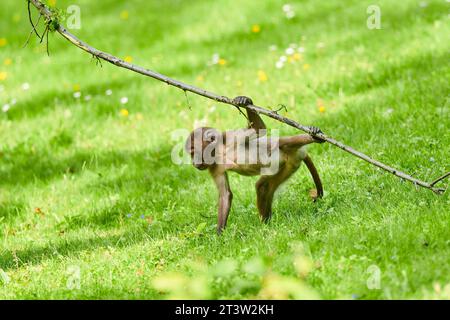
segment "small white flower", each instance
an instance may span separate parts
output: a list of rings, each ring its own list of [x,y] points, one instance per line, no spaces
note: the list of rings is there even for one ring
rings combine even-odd
[[[13,98],[10,103],[11,105],[15,105],[17,103],[17,99]]]
[[[295,43],[291,43],[289,46],[289,47],[294,49],[298,47],[299,46]]]
[[[289,19],[291,19],[295,17],[295,13],[294,11],[290,11],[286,13],[286,17]]]
[[[208,112],[211,113],[215,111],[216,110],[216,106],[214,105],[213,105],[209,108]]]
[[[2,111],[6,113],[7,112],[10,110],[10,105],[9,104],[5,104],[2,108]]]
[[[283,68],[284,64],[284,62],[280,61],[276,62],[276,65],[275,65],[277,69],[279,69]]]
[[[296,50],[300,53],[304,53],[305,52],[305,48],[304,47],[300,47]]]
[[[317,44],[317,48],[321,49],[325,47],[325,43],[321,42],[320,42],[318,43]]]
[[[123,104],[127,104],[128,102],[128,98],[127,97],[123,97],[120,99],[120,103]]]
[[[187,118],[187,114],[186,111],[183,110],[179,112],[179,117],[183,118]]]
[[[292,11],[292,6],[289,4],[285,4],[282,6],[282,10],[286,13]]]
[[[22,90],[26,91],[30,89],[30,87],[29,83],[23,83],[22,86]]]
[[[429,160],[431,162],[435,162],[435,159],[432,157],[430,157]]]
[[[81,92],[77,91],[78,92],[74,92],[73,95],[74,98],[79,99],[81,96]]]
[[[218,63],[220,59],[220,55],[218,53],[214,53],[212,57],[212,62],[213,64],[217,64]]]
[[[293,48],[289,47],[290,48],[287,48],[285,52],[287,55],[291,55],[294,54],[295,50]]]
[[[203,118],[199,120],[194,120],[194,129],[198,129],[197,128],[206,126],[208,121],[206,117],[204,118]]]
[[[90,101],[92,98],[92,96],[90,95],[86,95],[88,96],[85,96],[84,100],[86,101]]]
[[[108,96],[112,95],[112,93],[113,93],[111,89],[107,89],[109,90],[106,90],[105,94]]]
[[[428,3],[424,1],[423,1],[419,3],[419,6],[422,8],[424,8],[428,6]]]
[[[270,47],[269,45],[269,50],[272,51],[276,51],[277,50],[277,46],[275,45],[271,45]]]
[[[284,62],[288,61],[287,60],[287,57],[283,55],[284,56],[280,56],[279,61]]]
[[[389,117],[394,111],[394,109],[390,108],[389,108],[384,112],[384,116],[387,117]]]

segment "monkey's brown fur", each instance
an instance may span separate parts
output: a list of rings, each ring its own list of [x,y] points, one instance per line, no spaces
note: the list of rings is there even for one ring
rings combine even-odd
[[[267,222],[272,214],[272,204],[275,191],[284,182],[298,169],[303,160],[311,174],[316,187],[311,196],[315,199],[323,196],[322,184],[318,173],[311,159],[307,154],[304,146],[313,142],[322,143],[323,141],[311,135],[306,134],[282,137],[275,144],[264,134],[266,127],[260,116],[253,111],[246,108],[249,122],[249,128],[221,133],[215,129],[206,127],[198,128],[191,133],[186,142],[186,149],[192,157],[194,166],[200,170],[208,170],[215,182],[219,193],[218,208],[218,221],[217,230],[220,234],[226,225],[232,201],[233,195],[229,185],[227,171],[232,171],[246,176],[261,175],[256,184],[257,202],[257,207],[262,221]],[[244,164],[238,163],[236,154],[228,151],[236,149],[236,139],[249,136],[258,145],[264,145],[271,155],[274,149],[278,148],[279,156],[276,161],[277,171],[262,175],[261,170],[268,164],[262,162],[259,157],[253,164]],[[214,161],[208,161],[203,158],[204,151],[218,142],[217,136],[222,137],[222,144],[216,146],[215,153],[212,153]],[[233,100],[236,106],[244,107],[253,103],[249,97],[239,96]],[[251,148],[246,140],[244,148],[246,153],[256,150],[248,150]],[[311,126],[313,134],[321,133],[320,129]],[[196,150],[195,146],[199,146],[200,150]],[[223,161],[215,161],[220,159]]]

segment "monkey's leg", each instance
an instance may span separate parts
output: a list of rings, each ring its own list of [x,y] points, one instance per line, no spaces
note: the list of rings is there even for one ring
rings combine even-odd
[[[280,137],[279,140],[279,145],[280,149],[297,149],[311,143],[318,142],[310,135],[306,134],[302,134],[302,135],[291,136],[285,137]]]
[[[257,202],[257,206],[260,216],[260,217],[263,222],[267,222],[270,218],[272,214],[272,210],[271,205],[273,198],[270,197],[269,190],[269,180],[267,176],[263,176],[258,180],[256,184]]]
[[[316,168],[311,158],[307,155],[304,159],[303,161],[304,161],[312,177],[316,187],[316,192],[315,196],[313,193],[312,197],[314,201],[315,201],[323,196],[323,188],[321,180]]]
[[[301,134],[303,135],[298,135],[286,137],[283,137],[279,138],[279,147],[286,150],[297,149],[305,145],[312,143],[323,143],[324,141],[314,136],[307,134]],[[310,127],[312,132],[315,134],[319,134],[323,132],[318,128],[316,127]]]
[[[229,186],[228,177],[226,173],[222,173],[214,176],[213,177],[219,192],[218,207],[218,216],[217,233],[220,234],[226,226],[228,217],[230,211],[233,195]]]
[[[257,196],[257,205],[260,215],[260,217],[263,222],[267,222],[270,220],[272,213],[272,205],[274,194],[278,187],[290,177],[298,168],[298,166],[294,166],[288,165],[283,168],[276,174],[272,176],[264,176],[259,179],[256,184]]]

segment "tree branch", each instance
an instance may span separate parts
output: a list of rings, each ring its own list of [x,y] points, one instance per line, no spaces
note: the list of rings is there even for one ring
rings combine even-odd
[[[239,107],[233,104],[232,99],[225,96],[216,94],[171,78],[148,69],[128,63],[108,53],[99,50],[79,39],[62,26],[50,9],[38,0],[29,0],[37,9],[41,15],[45,17],[46,23],[53,23],[57,31],[66,39],[74,45],[98,58],[106,61],[112,64],[155,79],[164,82],[169,85],[176,87],[184,91],[188,91],[207,98],[223,103]],[[337,147],[394,175],[417,185],[431,190],[437,194],[441,194],[446,190],[442,188],[435,188],[434,184],[448,176],[448,174],[435,180],[432,184],[422,181],[372,158],[334,139],[323,134],[317,134],[315,136]],[[274,119],[312,135],[311,128],[288,118],[282,116],[275,111],[265,109],[255,105],[248,105],[246,108]]]

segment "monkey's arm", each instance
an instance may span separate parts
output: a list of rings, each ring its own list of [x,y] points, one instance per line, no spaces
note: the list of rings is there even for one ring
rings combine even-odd
[[[249,109],[247,109],[246,108],[249,121],[249,128],[255,129],[258,134],[260,130],[264,130],[267,128],[266,127],[263,121],[259,115],[255,112]]]
[[[210,172],[213,178],[219,193],[218,206],[218,216],[217,233],[220,234],[226,226],[228,217],[230,211],[232,200],[233,195],[229,185],[227,173],[225,172],[221,173],[217,172]]]
[[[263,121],[259,114],[252,110],[248,109],[246,109],[249,123],[249,128],[254,129],[258,134],[260,130],[262,130],[266,129],[265,123]],[[238,96],[233,99],[233,103],[236,105],[240,107],[245,107],[248,105],[252,105],[253,103],[251,99],[251,98],[244,96]]]

